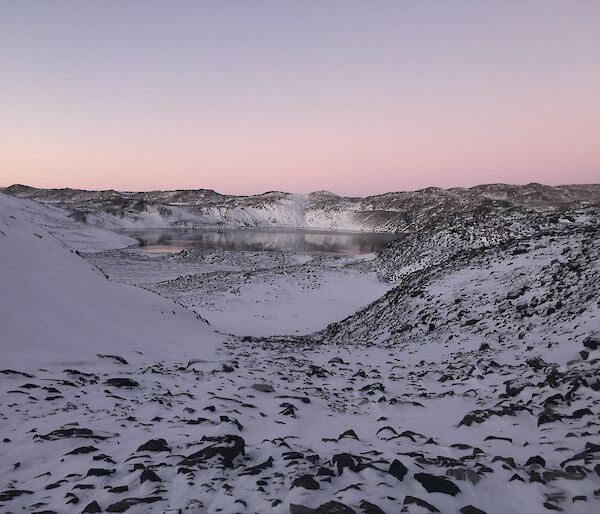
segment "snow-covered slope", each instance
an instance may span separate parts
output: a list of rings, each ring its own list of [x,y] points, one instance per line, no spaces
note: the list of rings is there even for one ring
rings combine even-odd
[[[123,248],[138,243],[135,239],[106,230],[93,225],[84,223],[75,219],[62,209],[54,206],[27,199],[18,200],[7,195],[0,193],[1,201],[0,205],[4,217],[12,215],[18,218],[44,230],[62,242],[71,249],[81,251],[99,251],[118,248]]]
[[[598,301],[600,297],[600,217],[598,208],[575,212],[553,223],[539,225],[529,234],[520,234],[489,245],[466,246],[461,250],[452,247],[438,259],[412,272],[401,275],[397,286],[370,306],[341,322],[333,325],[322,336],[327,340],[361,340],[392,344],[399,342],[418,341],[425,337],[428,343],[438,339],[444,341],[451,335],[461,334],[461,339],[488,337],[503,339],[518,338],[524,327],[531,336],[534,326],[547,333],[565,334],[565,338],[583,337],[598,324]],[[580,348],[573,346],[570,358],[575,358]],[[535,334],[536,339],[544,340],[547,335]],[[401,257],[407,255],[406,249],[402,249]],[[398,266],[405,266],[400,257]],[[386,250],[393,249],[394,242]],[[416,243],[425,243],[417,238]]]
[[[571,209],[557,208],[532,209],[527,207],[505,206],[487,204],[442,219],[436,218],[414,230],[401,235],[379,251],[373,265],[380,277],[391,282],[395,282],[405,275],[424,268],[439,264],[465,251],[496,246],[521,239],[529,239],[543,233],[560,232],[596,216],[596,210],[592,208]]]
[[[219,337],[193,313],[159,296],[138,288],[112,283],[97,269],[64,245],[56,236],[45,228],[49,218],[43,208],[38,210],[30,202],[19,200],[0,194],[0,325],[2,332],[2,367],[15,367],[25,370],[77,362],[93,362],[98,360],[96,354],[117,353],[128,359],[139,360],[137,352],[142,352],[145,357],[154,359],[171,354],[200,356],[211,351]],[[95,229],[94,239],[110,245],[115,242],[110,234]],[[68,240],[73,231],[63,230],[63,234]]]

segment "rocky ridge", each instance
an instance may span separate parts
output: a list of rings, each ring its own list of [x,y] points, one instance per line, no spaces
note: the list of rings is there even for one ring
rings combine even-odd
[[[419,191],[390,193],[362,198],[358,197],[343,197],[324,191],[302,195],[280,192],[271,192],[250,196],[223,195],[209,189],[146,192],[90,191],[71,189],[38,189],[22,185],[14,185],[3,189],[4,193],[55,205],[68,210],[74,219],[107,228],[117,228],[141,226],[215,226],[293,227],[394,232],[412,232],[433,223],[446,221],[456,216],[488,208],[518,208],[539,209],[573,207],[600,202],[600,185],[588,185],[546,186],[541,184],[516,185],[492,184],[466,188],[427,188]]]

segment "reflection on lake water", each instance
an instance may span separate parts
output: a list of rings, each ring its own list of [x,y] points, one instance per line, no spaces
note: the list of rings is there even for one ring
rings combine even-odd
[[[168,229],[128,229],[121,232],[137,239],[140,243],[139,247],[151,252],[177,252],[187,248],[221,249],[239,251],[280,251],[305,254],[328,255],[357,255],[375,252],[392,240],[397,238],[398,234],[388,233],[344,232],[301,229]]]

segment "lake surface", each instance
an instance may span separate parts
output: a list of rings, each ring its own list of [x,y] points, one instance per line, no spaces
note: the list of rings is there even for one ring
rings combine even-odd
[[[262,229],[258,228],[224,229],[149,229],[130,229],[118,231],[140,240],[139,248],[151,252],[177,252],[189,248],[220,249],[239,251],[278,251],[318,255],[357,255],[375,252],[391,241],[399,237],[399,234],[387,233],[346,232],[300,229]]]

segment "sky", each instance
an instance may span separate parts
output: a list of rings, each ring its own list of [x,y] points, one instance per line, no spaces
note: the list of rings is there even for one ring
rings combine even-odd
[[[302,193],[325,189],[341,194],[362,195],[435,186],[448,187],[497,182],[600,183],[600,0],[390,1],[321,0],[159,1],[143,0],[63,1],[0,0],[0,186],[22,183],[40,187],[135,190],[209,188],[229,194],[253,194],[275,189]]]

